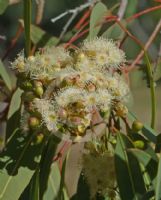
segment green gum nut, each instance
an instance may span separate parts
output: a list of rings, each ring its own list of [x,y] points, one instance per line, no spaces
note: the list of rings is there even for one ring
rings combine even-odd
[[[28,123],[29,123],[29,127],[32,129],[33,129],[37,128],[40,124],[40,120],[36,117],[30,117]]]
[[[31,82],[30,81],[26,81],[22,84],[22,88],[25,90],[31,90],[33,86]]]
[[[44,91],[42,86],[39,86],[35,88],[35,94],[40,97],[43,95]]]
[[[140,121],[135,120],[132,125],[132,130],[136,132],[140,131],[141,129],[142,131],[143,125]]]
[[[144,149],[145,145],[145,143],[141,140],[137,140],[133,142],[135,148],[142,149]]]
[[[34,81],[35,88],[36,87],[42,87],[43,85],[41,81]]]
[[[39,133],[36,137],[36,144],[38,144],[42,143],[42,142],[44,138],[44,134],[43,133]]]

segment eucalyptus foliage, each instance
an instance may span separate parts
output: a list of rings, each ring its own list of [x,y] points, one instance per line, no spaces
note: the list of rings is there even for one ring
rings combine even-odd
[[[128,1],[122,16],[118,19],[116,15],[118,9],[123,9],[120,4],[115,4],[109,9],[106,4],[99,1],[88,2],[90,15],[86,17],[89,21],[88,30],[83,31],[84,27],[79,26],[82,22],[83,17],[73,30],[64,30],[59,38],[51,35],[40,28],[38,24],[32,24],[33,1],[29,0],[23,0],[23,20],[19,18],[19,24],[24,33],[24,48],[10,64],[9,70],[1,60],[0,63],[0,88],[2,92],[0,96],[0,118],[5,128],[5,137],[0,138],[0,145],[1,149],[0,156],[0,200],[130,200],[161,200],[161,158],[160,154],[161,146],[161,135],[155,130],[156,110],[155,86],[156,76],[154,69],[144,45],[128,32],[129,24],[127,19],[137,11],[137,1]],[[135,41],[144,54],[144,68],[151,98],[151,124],[141,122],[135,114],[131,112],[129,106],[132,95],[127,81],[128,63],[127,52],[122,50],[122,44],[127,36]],[[73,159],[77,160],[77,166],[80,172],[74,194],[70,192],[71,183],[66,178],[68,173],[75,179],[75,174],[67,168],[70,163],[70,149],[82,142],[82,149],[79,157]],[[4,12],[11,2],[0,0],[0,15]],[[45,1],[39,1],[38,8],[43,12],[43,7],[39,7]],[[82,11],[84,7],[80,6],[75,10]],[[158,73],[157,81],[161,78]],[[16,85],[13,83],[16,78]]]

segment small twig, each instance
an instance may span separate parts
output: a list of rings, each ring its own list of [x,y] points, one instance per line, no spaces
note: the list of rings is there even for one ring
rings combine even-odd
[[[60,35],[59,39],[61,40],[68,29],[72,22],[75,18],[77,15],[76,11],[75,13],[73,13],[71,17],[70,17],[68,21],[63,28],[63,29]]]
[[[0,40],[6,40],[6,36],[4,36],[0,35]]]
[[[37,5],[37,9],[36,18],[35,22],[37,25],[41,23],[43,15],[44,10],[45,0],[36,0]]]
[[[155,11],[159,9],[161,9],[161,5],[157,6],[155,6],[144,10],[140,12],[133,15],[126,19],[127,22],[130,22],[135,19],[141,16],[150,12]]]
[[[86,22],[85,23],[86,19],[90,18],[89,17],[91,12],[91,9],[88,9],[83,15],[76,25],[75,26],[74,28],[78,30],[82,29],[82,25],[83,27],[84,25]]]
[[[118,14],[118,20],[121,20],[123,17],[125,13],[127,7],[128,1],[126,0],[121,0],[120,8],[119,8],[118,12],[117,16]]]
[[[78,7],[77,7],[74,9],[72,9],[68,10],[56,17],[51,19],[51,22],[55,23],[57,21],[65,16],[69,14],[72,14],[76,13],[77,14],[87,8],[94,4],[96,1],[88,1],[87,3],[83,4]]]
[[[161,19],[160,19],[153,32],[149,38],[145,45],[144,50],[141,50],[141,51],[136,58],[133,63],[132,63],[130,67],[128,67],[128,71],[130,71],[134,69],[136,64],[139,62],[144,55],[144,52],[147,51],[153,41],[160,30],[161,28]]]
[[[62,39],[64,35],[75,18],[79,13],[89,7],[93,6],[98,0],[88,0],[88,2],[79,6],[79,7],[74,8],[76,9],[71,9],[66,11],[58,16],[52,19],[51,18],[51,22],[55,23],[58,20],[66,16],[67,15],[72,14],[68,21],[64,27],[60,35],[59,39]]]
[[[17,41],[20,37],[24,29],[23,28],[21,24],[20,24],[17,30],[15,37],[11,40],[11,44],[10,45],[7,49],[2,58],[3,61],[6,57],[7,57],[10,52],[15,46]]]

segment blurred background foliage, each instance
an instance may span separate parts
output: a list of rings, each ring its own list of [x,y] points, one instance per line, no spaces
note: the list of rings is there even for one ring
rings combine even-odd
[[[59,15],[67,10],[72,9],[86,2],[85,0],[59,0],[61,1],[53,0],[46,0],[45,5],[43,17],[42,21],[40,25],[42,29],[55,36],[59,36],[62,30],[62,27],[66,24],[69,19],[70,15],[64,17],[54,23],[51,22],[51,18],[53,18]],[[2,55],[4,51],[7,47],[9,45],[10,41],[14,36],[16,32],[18,25],[18,20],[23,18],[23,6],[21,1],[20,3],[12,5],[8,7],[3,15],[0,15],[0,34],[6,36],[7,41],[2,42],[1,40],[0,55]],[[128,27],[136,37],[145,43],[149,37],[156,25],[161,16],[160,10],[156,10],[156,11],[148,13],[134,20],[132,23],[128,24]],[[158,5],[157,3],[152,0],[146,1],[148,0],[128,0],[128,6],[125,14],[125,18],[130,16],[140,11],[150,7]],[[125,43],[125,49],[127,57],[131,59],[135,57],[139,52],[140,49],[136,43],[128,39]],[[154,42],[151,46],[149,50],[152,59],[156,58],[160,43],[160,35],[158,35]],[[14,58],[16,53],[23,48],[23,39],[21,36],[21,40],[19,40],[13,53],[13,50],[10,58]],[[105,0],[101,2],[106,4],[108,9],[112,8],[112,7],[120,2],[119,0]],[[73,28],[75,24],[82,15],[82,11],[75,19],[69,29]],[[33,10],[32,15],[33,13],[32,21],[34,22],[36,10],[36,5],[34,0],[33,3]],[[114,14],[118,13],[116,8]]]

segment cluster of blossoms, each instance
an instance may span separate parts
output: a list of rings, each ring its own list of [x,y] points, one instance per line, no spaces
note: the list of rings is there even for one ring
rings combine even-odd
[[[33,56],[24,59],[23,52],[19,54],[16,60],[12,64],[12,68],[18,71],[26,80],[20,80],[20,85],[25,91],[24,95],[25,109],[22,119],[22,126],[26,131],[35,126],[39,129],[45,129],[50,132],[60,135],[66,135],[68,139],[72,137],[76,138],[84,137],[88,128],[96,122],[94,119],[96,114],[103,118],[103,120],[107,120],[111,112],[118,116],[122,117],[126,116],[127,112],[126,104],[129,94],[129,89],[120,72],[119,67],[124,65],[125,59],[124,52],[117,47],[113,41],[101,38],[97,38],[91,41],[85,41],[79,49],[71,52],[66,50],[62,47],[53,47],[42,49]]]

